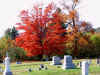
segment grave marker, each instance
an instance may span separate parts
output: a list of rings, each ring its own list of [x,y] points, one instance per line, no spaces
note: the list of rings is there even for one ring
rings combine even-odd
[[[72,62],[72,56],[68,55],[65,55],[64,58],[64,62],[62,68],[65,69],[71,69],[75,68],[75,66]]]
[[[82,75],[88,75],[88,68],[89,66],[88,61],[83,61],[82,64]]]
[[[27,70],[30,72],[32,72],[32,69],[30,68]]]
[[[45,67],[44,66],[43,64],[40,64],[40,67],[41,69]]]
[[[3,75],[12,75],[12,72],[10,70],[10,57],[9,59],[8,54],[7,52],[6,57],[4,62],[5,66],[5,69],[3,73]]]
[[[61,65],[60,58],[56,56],[53,56],[52,59],[52,64],[50,65]]]
[[[3,72],[3,70],[1,66],[0,68],[0,72]]]
[[[88,59],[88,64],[90,65],[92,63],[91,58],[89,61]]]
[[[79,68],[83,67],[82,66],[82,62],[79,62],[78,65]]]
[[[96,61],[97,64],[100,64],[100,60],[99,57]]]

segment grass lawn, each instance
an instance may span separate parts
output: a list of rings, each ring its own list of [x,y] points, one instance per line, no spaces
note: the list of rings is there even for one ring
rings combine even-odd
[[[81,69],[77,67],[75,69],[71,69],[63,70],[61,65],[55,66],[50,65],[50,62],[22,62],[22,64],[11,63],[11,70],[13,73],[13,75],[81,75]],[[96,65],[95,63],[97,62],[94,60],[92,60],[92,62],[89,68],[89,75],[100,75],[100,65]],[[38,70],[40,64],[43,64],[49,68],[46,70]],[[76,64],[79,62],[84,60],[85,59],[81,60],[74,60],[72,61]],[[32,72],[28,72],[29,67],[30,68],[32,68]],[[0,64],[0,65],[4,70],[4,65]],[[2,73],[0,73],[0,75],[2,75]]]

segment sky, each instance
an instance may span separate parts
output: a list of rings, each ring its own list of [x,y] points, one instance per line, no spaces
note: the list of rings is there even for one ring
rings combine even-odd
[[[25,9],[29,9],[33,7],[33,5],[40,2],[41,1],[42,1],[43,4],[46,4],[50,2],[51,0],[0,0],[0,37],[4,35],[4,33],[7,28],[10,28],[17,23],[15,22],[18,22],[18,16],[21,10]],[[80,2],[78,10],[80,17],[81,21],[82,20],[88,21],[92,23],[94,28],[100,27],[100,20],[99,22],[100,18],[100,8],[99,10],[100,4],[100,0],[80,0]],[[58,0],[53,0],[56,1]]]

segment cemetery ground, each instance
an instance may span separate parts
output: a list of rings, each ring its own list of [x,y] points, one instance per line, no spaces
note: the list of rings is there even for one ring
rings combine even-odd
[[[14,62],[15,63],[11,63],[11,70],[13,73],[13,75],[81,75],[81,69],[82,68],[78,67],[78,63],[81,61],[85,60],[87,59],[82,59],[80,60],[73,60],[73,62],[76,66],[76,68],[74,69],[70,69],[64,70],[62,69],[62,65],[56,65],[58,66],[52,65],[50,65],[51,61],[43,61],[45,62],[40,61],[36,61],[26,62],[22,62],[22,64],[17,64]],[[96,64],[96,60],[94,59],[92,59],[91,62],[92,62],[89,67],[89,75],[100,75],[100,64]],[[40,70],[39,66],[40,68],[40,64],[44,64],[44,66],[47,66],[47,69],[42,69]],[[0,65],[4,70],[4,65],[2,64],[0,64]],[[29,70],[30,69],[33,71],[29,72]],[[0,74],[1,75],[2,75],[1,71]]]

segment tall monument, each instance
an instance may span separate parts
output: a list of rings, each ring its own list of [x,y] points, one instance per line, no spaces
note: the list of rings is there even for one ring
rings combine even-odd
[[[3,75],[12,75],[12,72],[10,70],[10,58],[8,57],[8,53],[6,53],[6,57],[4,61],[5,67],[5,71],[4,69]]]

